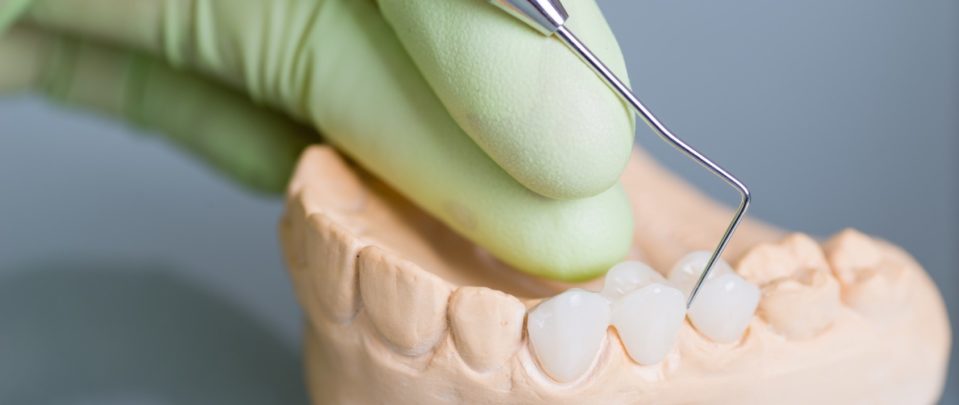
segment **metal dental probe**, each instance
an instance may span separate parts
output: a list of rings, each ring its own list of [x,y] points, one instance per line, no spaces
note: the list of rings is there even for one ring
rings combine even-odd
[[[750,204],[751,195],[747,187],[735,177],[704,155],[687,144],[675,135],[655,117],[652,113],[624,83],[565,26],[569,16],[559,0],[489,0],[493,4],[547,36],[556,35],[570,48],[576,52],[602,79],[630,104],[643,120],[663,139],[737,189],[741,196],[741,200],[733,218],[711,256],[697,282],[691,292],[687,302],[687,308],[691,306],[693,301],[716,262],[721,256],[733,234],[741,222]]]

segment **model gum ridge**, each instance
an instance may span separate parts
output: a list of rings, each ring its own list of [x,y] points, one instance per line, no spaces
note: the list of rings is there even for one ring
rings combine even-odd
[[[684,302],[694,273],[703,267],[709,249],[729,215],[636,152],[620,182],[632,202],[635,235],[629,260],[612,268],[605,278],[577,285],[548,281],[516,271],[462,237],[326,147],[312,147],[304,153],[289,189],[288,207],[280,228],[284,252],[298,298],[308,317],[306,348],[309,387],[316,403],[653,403],[657,404],[716,403],[933,403],[942,390],[951,335],[940,295],[920,266],[907,253],[885,242],[848,229],[822,243],[802,234],[787,234],[755,222],[745,224],[728,251],[735,265],[719,262],[687,313]]]

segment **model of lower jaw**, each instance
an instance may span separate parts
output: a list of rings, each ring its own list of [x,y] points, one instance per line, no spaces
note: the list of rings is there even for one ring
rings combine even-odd
[[[315,403],[659,403],[933,403],[942,390],[951,334],[941,297],[920,266],[899,248],[854,231],[844,231],[822,245],[804,234],[787,235],[759,223],[744,224],[727,253],[738,265],[718,264],[687,314],[684,303],[696,273],[704,266],[706,253],[729,215],[636,152],[622,180],[634,207],[636,234],[630,260],[613,268],[604,279],[577,286],[537,279],[506,267],[328,149],[318,146],[305,152],[290,187],[288,207],[280,228],[284,251],[298,298],[308,317],[306,344],[308,381]]]

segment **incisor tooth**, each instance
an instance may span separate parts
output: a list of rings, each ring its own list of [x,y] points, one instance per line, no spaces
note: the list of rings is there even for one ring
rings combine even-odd
[[[305,243],[306,225],[306,219],[307,215],[305,207],[302,201],[302,195],[297,195],[289,196],[287,201],[284,213],[279,223],[279,233],[283,250],[283,258],[293,274],[290,274],[295,278],[306,269],[306,263],[307,247]]]
[[[356,258],[363,245],[349,232],[321,212],[308,216],[305,240],[308,247],[306,257],[308,277],[324,312],[333,319],[341,322],[352,319],[359,307],[359,301],[356,268]]]
[[[295,290],[296,296],[300,304],[311,318],[319,312],[312,283],[309,283],[306,257],[307,253],[306,238],[306,211],[301,199],[301,194],[289,196],[285,211],[279,223],[278,230],[282,248],[283,257]]]
[[[449,284],[431,273],[424,271],[411,262],[399,259],[374,246],[369,246],[359,252],[359,284],[365,310],[376,329],[403,354],[411,356],[420,355],[430,350],[446,332],[446,321],[447,305],[452,289]]]
[[[526,313],[526,306],[512,295],[482,287],[462,287],[452,294],[449,306],[450,324],[454,340],[461,356],[473,369],[484,371],[505,365],[521,344],[523,320]]]
[[[559,382],[571,382],[583,375],[593,363],[602,346],[610,320],[610,309],[607,299],[598,294],[580,289],[571,289],[541,303],[529,313],[527,323],[528,333],[531,345],[536,356],[546,373]]]
[[[756,246],[744,255],[737,267],[740,274],[749,281],[761,286],[762,296],[758,310],[759,315],[777,331],[790,338],[808,338],[814,336],[828,327],[838,315],[841,307],[838,281],[833,276],[822,250],[816,241],[802,234],[793,234],[776,244],[764,244]]]
[[[307,213],[317,212],[322,208],[328,210],[332,208],[336,210],[350,211],[362,204],[366,197],[364,186],[357,173],[340,155],[331,148],[314,146],[306,149],[303,153],[288,186],[288,195],[291,196],[302,193],[306,194],[303,199],[307,203]],[[322,181],[316,181],[317,173],[323,173]]]
[[[716,342],[725,343],[732,343],[739,340],[752,318],[760,298],[760,292],[757,287],[749,283],[735,273],[727,273],[710,279],[704,282],[688,312],[689,317],[694,326],[705,336]]]
[[[288,187],[288,202],[285,215],[280,224],[280,234],[283,239],[284,252],[296,290],[298,300],[314,323],[321,321],[321,317],[338,322],[344,322],[352,319],[360,308],[355,259],[363,245],[356,236],[339,222],[330,217],[331,212],[357,206],[365,197],[365,192],[357,175],[339,155],[330,148],[320,147],[310,147],[305,150]],[[315,181],[320,172],[324,175],[322,181]]]
[[[284,254],[299,302],[314,323],[329,320],[344,322],[352,319],[359,307],[359,301],[356,280],[355,257],[361,246],[355,237],[321,213],[310,214],[301,200],[306,197],[301,193],[290,197],[285,214],[280,223],[280,234],[283,241]]]
[[[611,268],[606,274],[604,284],[601,295],[612,301],[617,299],[627,294],[632,291],[654,282],[664,282],[664,278],[660,274],[644,263],[637,261],[627,261],[618,264]]]
[[[653,282],[618,299],[612,305],[611,320],[629,354],[638,364],[649,365],[660,362],[668,353],[675,343],[678,332],[686,315],[686,302],[684,294],[674,287],[658,282]]]
[[[709,260],[711,253],[704,251],[697,251],[689,254],[679,260],[669,273],[669,281],[688,297]],[[715,263],[707,279],[712,279],[721,275],[733,273],[731,266],[722,259],[718,259]]]

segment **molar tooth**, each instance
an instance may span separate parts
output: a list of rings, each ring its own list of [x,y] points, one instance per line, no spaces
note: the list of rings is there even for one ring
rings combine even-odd
[[[478,371],[483,371],[504,365],[520,346],[522,339],[522,329],[526,308],[517,298],[502,292],[480,287],[463,287],[454,292],[450,300],[449,309],[451,329],[458,351],[465,362]]]
[[[711,255],[711,252],[703,251],[697,251],[689,254],[682,258],[672,269],[669,274],[669,281],[688,297],[692,290],[706,266]],[[715,263],[707,279],[712,279],[725,274],[734,273],[730,265],[720,258]]]
[[[829,326],[839,314],[840,306],[839,284],[832,274],[823,252],[816,241],[802,234],[793,234],[776,244],[762,244],[755,247],[744,255],[737,268],[740,274],[749,281],[761,286],[763,296],[759,304],[758,314],[776,330],[787,337],[801,339],[814,336]]]
[[[835,274],[843,286],[854,284],[860,277],[863,271],[877,267],[882,262],[882,253],[877,244],[868,236],[852,229],[848,229],[841,232],[826,242],[825,247],[828,260],[832,266]]]
[[[365,310],[376,329],[404,355],[417,356],[428,352],[444,335],[447,329],[447,305],[452,289],[450,285],[436,276],[421,269],[413,263],[397,258],[374,246],[369,246],[359,252],[359,282],[362,299]]]
[[[841,287],[842,301],[859,312],[870,316],[879,317],[889,316],[897,313],[912,287],[909,275],[915,273],[918,266],[907,254],[892,246],[854,230],[845,230],[832,238],[824,245],[826,256]]]
[[[806,270],[797,276],[776,280],[762,287],[763,298],[760,302],[758,312],[773,328],[788,337],[796,339],[803,339],[812,337],[829,327],[839,314],[840,308],[840,294],[838,282],[827,272],[812,270]]]
[[[665,282],[664,278],[660,274],[644,263],[637,261],[627,261],[618,264],[611,268],[606,274],[603,288],[600,294],[612,301],[613,301],[637,289],[655,282]]]
[[[737,272],[750,282],[761,285],[783,278],[793,277],[804,269],[814,269],[829,272],[829,267],[822,249],[816,241],[804,234],[794,233],[784,238],[778,243],[766,243],[755,246],[746,253],[740,260],[737,267]]]
[[[556,380],[562,382],[570,382],[580,377],[589,369],[600,350],[610,321],[610,309],[608,301],[599,294],[579,289],[571,289],[541,303],[529,313],[527,323],[530,343],[539,362],[547,373]]]
[[[712,277],[704,282],[688,312],[689,317],[693,325],[704,335],[714,341],[722,343],[732,343],[738,340],[748,326],[759,302],[760,290],[735,273],[728,273]]]
[[[685,295],[677,289],[659,282],[653,282],[620,298],[613,303],[611,319],[629,354],[638,364],[649,365],[660,362],[669,352],[675,343],[677,335],[686,315],[686,304]]]

